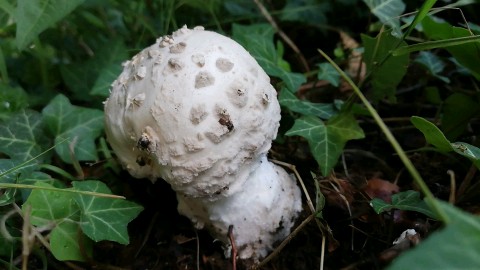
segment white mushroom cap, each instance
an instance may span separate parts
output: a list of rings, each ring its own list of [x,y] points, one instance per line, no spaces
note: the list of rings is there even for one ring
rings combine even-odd
[[[266,256],[276,242],[280,241],[287,237],[301,208],[301,194],[299,189],[296,185],[295,179],[286,173],[284,169],[268,161],[266,156],[262,156],[253,172],[249,175],[248,179],[243,185],[243,191],[215,201],[202,198],[191,198],[177,193],[177,198],[179,202],[178,211],[192,220],[197,228],[205,228],[209,230],[214,238],[218,239],[229,247],[228,230],[229,226],[233,225],[233,234],[239,257],[243,259],[250,258],[257,259]],[[229,251],[224,255],[229,256]]]
[[[280,111],[275,90],[270,84],[270,79],[250,54],[235,41],[214,32],[206,31],[199,27],[192,29],[184,27],[171,35],[159,38],[155,44],[142,51],[124,64],[124,70],[112,86],[112,92],[105,105],[107,139],[123,165],[135,177],[163,178],[178,192],[195,197],[209,196],[214,200],[219,194],[227,196],[236,192],[241,188],[252,170],[250,164],[268,151],[279,127]]]

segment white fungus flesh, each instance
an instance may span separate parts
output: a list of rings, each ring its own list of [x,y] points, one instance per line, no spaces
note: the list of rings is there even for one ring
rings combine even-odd
[[[251,173],[242,187],[243,191],[213,202],[200,198],[193,198],[177,193],[179,212],[192,220],[198,229],[206,228],[220,240],[224,243],[228,243],[228,227],[233,224],[233,231],[236,245],[241,259],[252,258],[258,258],[266,256],[268,251],[272,249],[274,243],[281,241],[288,235],[296,217],[301,208],[300,192],[296,185],[295,180],[280,167],[268,161],[263,155],[257,168]],[[226,256],[229,252],[227,247]]]
[[[124,70],[113,83],[110,96],[105,103],[106,132],[108,140],[121,163],[134,177],[155,179],[164,178],[178,194],[180,212],[193,220],[197,227],[207,227],[213,235],[228,245],[225,229],[230,225],[234,225],[234,235],[240,246],[239,253],[241,257],[260,258],[266,254],[276,240],[280,240],[288,234],[300,209],[300,193],[294,181],[282,169],[271,164],[265,158],[279,127],[280,111],[275,89],[271,86],[269,78],[251,55],[240,45],[231,39],[211,31],[206,31],[201,27],[190,29],[183,27],[171,35],[159,38],[155,44],[145,49],[123,64]]]

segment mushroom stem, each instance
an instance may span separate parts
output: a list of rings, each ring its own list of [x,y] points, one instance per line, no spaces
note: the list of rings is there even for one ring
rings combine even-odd
[[[301,195],[293,177],[280,167],[268,161],[264,154],[260,159],[255,170],[251,172],[241,191],[214,201],[208,198],[195,198],[176,193],[179,202],[178,211],[192,220],[198,229],[207,228],[213,237],[225,244],[225,256],[230,256],[231,245],[228,236],[229,226],[233,225],[235,229],[233,234],[239,257],[243,259],[250,258],[258,258],[266,256],[275,242],[283,240],[289,233],[294,224],[294,221],[301,209]]]

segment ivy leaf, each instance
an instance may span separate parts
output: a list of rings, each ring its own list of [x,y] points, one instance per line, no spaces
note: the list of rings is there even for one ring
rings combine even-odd
[[[8,119],[12,113],[14,113],[24,109],[28,106],[28,96],[26,92],[22,88],[18,87],[12,87],[4,83],[0,83],[0,121]]]
[[[289,69],[285,69],[285,62],[282,58],[282,54],[277,51],[282,50],[282,48],[276,48],[273,39],[274,30],[271,26],[263,24],[258,24],[249,26],[245,26],[234,24],[233,27],[233,38],[238,42],[243,45],[256,60],[268,75],[280,78],[284,82],[286,87],[292,92],[296,92],[300,85],[304,83],[307,80],[303,74],[291,72]]]
[[[325,80],[331,83],[333,86],[338,87],[339,85],[341,76],[340,75],[334,67],[329,63],[320,63],[319,65],[318,63],[319,70],[317,76],[318,80]]]
[[[109,64],[111,65],[106,66],[102,69],[100,71],[94,85],[90,91],[90,95],[96,95],[104,97],[108,97],[109,95],[109,90],[113,81],[119,76],[122,70],[122,66],[120,64],[116,63]]]
[[[432,218],[437,219],[436,213],[432,212],[426,202],[420,198],[420,194],[416,191],[411,190],[402,192],[392,195],[392,203],[388,203],[379,198],[375,198],[371,201],[371,205],[377,214],[394,209],[413,211],[419,212],[424,214]]]
[[[335,113],[336,115],[336,110],[333,104],[327,104],[313,103],[306,101],[299,100],[295,95],[288,90],[289,89],[284,88],[280,93],[278,98],[281,105],[286,107],[292,111],[306,115],[314,115],[319,117],[323,119],[327,119],[331,118]]]
[[[106,42],[98,49],[94,57],[82,62],[69,65],[65,65],[61,67],[61,73],[64,80],[67,84],[69,88],[74,94],[75,98],[90,101],[92,94],[107,97],[109,94],[109,89],[111,84],[121,72],[122,69],[121,62],[128,58],[128,53],[123,41],[117,39]]]
[[[49,27],[53,25],[72,11],[79,5],[85,1],[83,0],[70,0],[66,1],[62,0],[18,0],[15,12],[15,18],[17,23],[16,36],[16,44],[19,50],[23,50],[31,42],[42,32]]]
[[[373,89],[372,96],[375,101],[378,101],[386,96],[391,102],[395,102],[396,98],[395,99],[396,88],[406,73],[409,61],[409,54],[405,54],[397,56],[392,56],[390,51],[396,48],[397,44],[404,46],[407,44],[403,41],[399,42],[400,40],[393,36],[388,32],[381,32],[375,39],[362,34],[362,40],[365,48],[364,57],[368,71],[372,73],[371,80]]]
[[[79,233],[80,229],[78,221],[80,212],[78,207],[74,202],[72,193],[35,189],[31,193],[27,200],[22,207],[25,214],[28,207],[30,210],[30,221],[32,225],[39,227],[44,227],[53,226],[50,236],[50,242],[52,254],[59,260],[70,260],[85,261],[83,254],[92,255],[91,241]],[[54,186],[40,181],[34,184],[40,187],[51,188]]]
[[[372,14],[374,14],[382,23],[391,27],[396,36],[401,36],[400,23],[400,15],[404,12],[405,8],[405,3],[401,0],[362,0],[369,8]]]
[[[0,159],[0,183],[15,183],[17,179],[21,177],[24,178],[28,177],[34,170],[38,168],[38,164],[34,162],[30,162],[26,165],[20,166],[24,162],[19,160],[5,159]],[[11,170],[16,167],[18,169]],[[10,171],[9,174],[5,172]]]
[[[326,13],[330,11],[331,7],[330,3],[323,2],[319,3],[319,1],[313,0],[288,0],[287,3],[282,10],[280,18],[285,21],[296,21],[305,22],[311,24],[325,24],[327,20]]]
[[[95,241],[108,240],[115,241],[121,244],[129,244],[129,239],[127,228],[127,224],[137,216],[144,208],[134,203],[125,200],[91,196],[89,195],[77,194],[75,200],[79,206],[82,212],[81,217],[81,227],[84,233]],[[107,194],[111,194],[110,190],[103,182],[88,180],[90,181],[73,182],[74,188],[78,190],[96,192]]]
[[[342,113],[331,118],[327,125],[321,120],[313,116],[305,116],[296,120],[292,128],[284,134],[290,136],[296,135],[304,137],[308,141],[312,154],[318,163],[320,167],[323,176],[328,175],[337,162],[347,141],[354,139],[361,139],[365,135],[352,115],[348,113]]]
[[[439,57],[432,53],[428,51],[421,51],[418,56],[414,61],[421,64],[423,66],[429,71],[431,75],[445,82],[446,83],[450,83],[450,78],[446,77],[439,74],[444,71],[445,65],[443,62]]]
[[[8,121],[0,124],[0,152],[1,152],[7,155],[12,159],[23,161],[28,160],[40,154],[47,144],[47,139],[44,134],[44,126],[40,114],[36,112],[28,110],[23,110],[11,116]],[[40,163],[48,159],[48,155],[42,155],[35,160],[35,162]]]
[[[99,110],[79,107],[70,104],[68,98],[62,95],[57,95],[42,111],[46,125],[50,131],[55,137],[55,142],[59,144],[55,146],[55,150],[64,162],[72,163],[70,146],[72,147],[76,159],[82,161],[93,160],[97,160],[97,153],[95,145],[95,139],[100,135],[103,128],[103,112]],[[69,142],[61,143],[67,137]]]
[[[59,224],[52,231],[50,235],[50,247],[55,258],[62,261],[72,260],[81,261],[86,261],[84,254],[88,254],[90,258],[93,253],[93,241],[84,235],[80,233],[81,230],[79,225],[78,220],[74,220],[66,218]]]

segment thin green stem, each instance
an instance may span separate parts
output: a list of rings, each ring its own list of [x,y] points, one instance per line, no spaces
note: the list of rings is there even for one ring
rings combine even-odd
[[[50,187],[45,187],[32,185],[22,184],[0,183],[0,188],[9,188],[30,189],[43,190],[59,192],[63,192],[79,194],[92,196],[99,197],[117,199],[126,199],[124,196],[102,193],[87,191],[83,191],[72,189],[65,189]]]
[[[357,86],[355,84],[340,68],[330,57],[318,48],[319,53],[329,61],[346,82],[351,86],[354,91],[361,100],[374,119],[377,124],[385,135],[403,163],[415,182],[426,197],[426,201],[430,207],[444,223],[450,223],[450,219],[443,210],[438,203],[419,173],[414,166],[394,136],[373,107]]]
[[[71,181],[75,181],[79,179],[77,179],[69,173],[66,171],[56,166],[55,166],[48,164],[41,164],[40,167],[41,169],[45,169],[47,170],[55,173],[62,176],[67,179]]]
[[[39,154],[20,164],[5,171],[1,173],[0,172],[0,177],[1,177],[17,170],[21,168],[26,166],[29,163],[33,161],[39,157],[43,155],[49,151],[53,149],[58,145],[66,141],[67,139],[68,138],[64,139],[63,139],[59,142],[53,146],[52,146]]]

